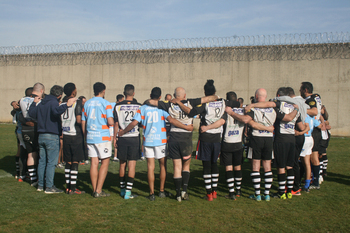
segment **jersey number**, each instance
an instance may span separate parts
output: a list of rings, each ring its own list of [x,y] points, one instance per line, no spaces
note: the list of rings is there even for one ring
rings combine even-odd
[[[134,112],[132,111],[125,111],[125,121],[131,121],[131,120],[134,116]]]
[[[63,116],[62,116],[64,120],[65,120],[69,119],[69,115],[68,108],[63,114]]]
[[[185,112],[181,111],[179,111],[179,119],[184,119],[186,116]]]
[[[220,116],[220,112],[221,114],[220,108],[215,108],[215,114],[216,118],[219,118]]]
[[[93,108],[90,115],[90,118],[94,120],[96,119],[95,110],[95,108]]]
[[[158,122],[158,112],[154,111],[155,112],[149,112],[148,111],[147,116],[148,120],[147,118],[147,123],[154,123]]]

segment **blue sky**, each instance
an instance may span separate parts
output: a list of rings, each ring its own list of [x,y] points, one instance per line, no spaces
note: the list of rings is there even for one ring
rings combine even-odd
[[[48,0],[0,0],[0,46],[15,46],[53,44],[120,41],[129,41],[155,39],[214,37],[266,35],[292,33],[348,32],[350,28],[350,0],[338,0],[326,1],[320,0],[268,1],[230,1],[218,0],[214,1],[200,0],[165,0],[161,1],[153,0],[135,1],[129,0],[99,1],[81,0],[73,1],[59,0],[54,1]]]

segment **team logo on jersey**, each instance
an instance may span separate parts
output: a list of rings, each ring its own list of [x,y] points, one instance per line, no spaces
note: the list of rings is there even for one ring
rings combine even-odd
[[[155,133],[157,132],[157,128],[156,127],[152,127],[150,131],[150,133],[154,134]]]
[[[104,153],[108,153],[109,149],[108,151],[108,148],[105,148],[104,151]]]
[[[94,124],[93,123],[90,127],[91,130],[96,130],[97,128],[98,127]]]
[[[161,149],[163,150],[160,152],[164,154],[165,153],[165,149]]]
[[[31,140],[30,139],[30,138],[26,133],[24,136],[24,140],[27,141]]]
[[[310,100],[309,105],[315,105],[315,101],[311,101]]]

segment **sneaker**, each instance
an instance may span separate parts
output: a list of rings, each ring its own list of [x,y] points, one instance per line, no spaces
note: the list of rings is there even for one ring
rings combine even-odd
[[[43,186],[39,186],[38,184],[37,191],[40,191],[38,192],[44,191],[43,188]]]
[[[213,201],[213,197],[211,192],[210,194],[206,194],[206,196],[204,196],[204,200],[205,199],[208,201]]]
[[[55,186],[50,187],[52,188],[46,188],[45,191],[46,194],[54,194],[63,193],[64,191],[55,187]]]
[[[145,198],[149,199],[151,201],[155,201],[155,195],[153,194],[151,194]]]
[[[106,192],[102,191],[99,193],[95,192],[93,193],[93,197],[97,198],[102,197],[107,197],[111,195],[108,193],[104,193]]]
[[[87,165],[91,163],[90,162],[89,160],[85,160],[85,164]]]
[[[82,161],[78,164],[81,165],[85,165],[85,163],[86,162]]]
[[[237,197],[241,197],[242,195],[242,193],[240,189],[239,189],[237,190],[236,191],[235,197],[236,196]]]
[[[266,201],[270,201],[270,195],[264,195],[263,194],[262,199]]]
[[[161,192],[160,191],[158,196],[161,198],[170,197],[174,196],[169,192],[165,191]]]
[[[309,193],[309,188],[307,188],[303,187],[302,190],[303,191],[307,193]]]
[[[310,189],[314,189],[319,190],[320,189],[320,185],[316,186],[317,185],[310,185],[309,189],[312,190]]]
[[[183,200],[189,200],[189,196],[187,192],[183,191],[181,191],[181,196]]]
[[[129,199],[133,199],[137,197],[137,195],[130,193],[132,192],[128,190],[128,192],[127,190],[124,196],[124,199],[127,199],[125,200]]]
[[[72,195],[79,194],[77,195],[81,194],[85,194],[85,191],[81,191],[78,189],[74,190],[76,191],[69,190],[69,193],[67,194]]]
[[[144,161],[145,159],[144,155],[143,157],[142,155],[141,160]]]
[[[250,195],[249,198],[257,201],[261,201],[261,195],[257,195],[253,194],[254,195]]]
[[[278,193],[277,192],[274,196],[274,198],[278,198],[284,200],[287,198],[285,193],[282,194],[282,195]]]
[[[115,162],[119,161],[120,160],[116,157],[114,157],[113,160]]]
[[[212,191],[212,193],[213,199],[217,199],[217,191]]]
[[[38,181],[34,181],[36,182],[32,182],[30,185],[34,187],[38,185]]]
[[[19,182],[23,182],[23,179],[19,178],[18,181]]]
[[[227,199],[236,200],[236,196],[233,194],[227,194],[229,195],[225,195],[226,200]]]
[[[323,176],[321,174],[319,177],[319,184],[322,184],[323,180]]]
[[[61,163],[60,163],[56,165],[56,168],[64,168],[63,164]]]
[[[292,195],[293,196],[291,192],[290,192],[286,193],[287,200],[288,199],[292,199]]]
[[[292,189],[291,194],[296,196],[300,196],[301,194],[300,190],[294,191]]]
[[[176,198],[178,202],[181,202],[182,200],[181,194],[180,196],[177,196]]]
[[[124,197],[126,192],[126,191],[125,187],[124,189],[121,189],[120,194],[121,197]]]

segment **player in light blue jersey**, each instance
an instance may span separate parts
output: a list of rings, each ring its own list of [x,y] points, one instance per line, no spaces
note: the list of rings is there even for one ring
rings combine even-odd
[[[112,107],[108,101],[104,99],[106,87],[103,83],[96,82],[93,87],[95,97],[87,101],[84,105],[82,119],[82,126],[83,132],[87,139],[88,154],[91,159],[90,175],[93,188],[93,197],[105,197],[110,195],[101,190],[102,189],[108,170],[109,163],[112,151],[112,147],[109,126],[114,126]],[[100,169],[98,171],[99,162],[100,158],[102,162]]]

